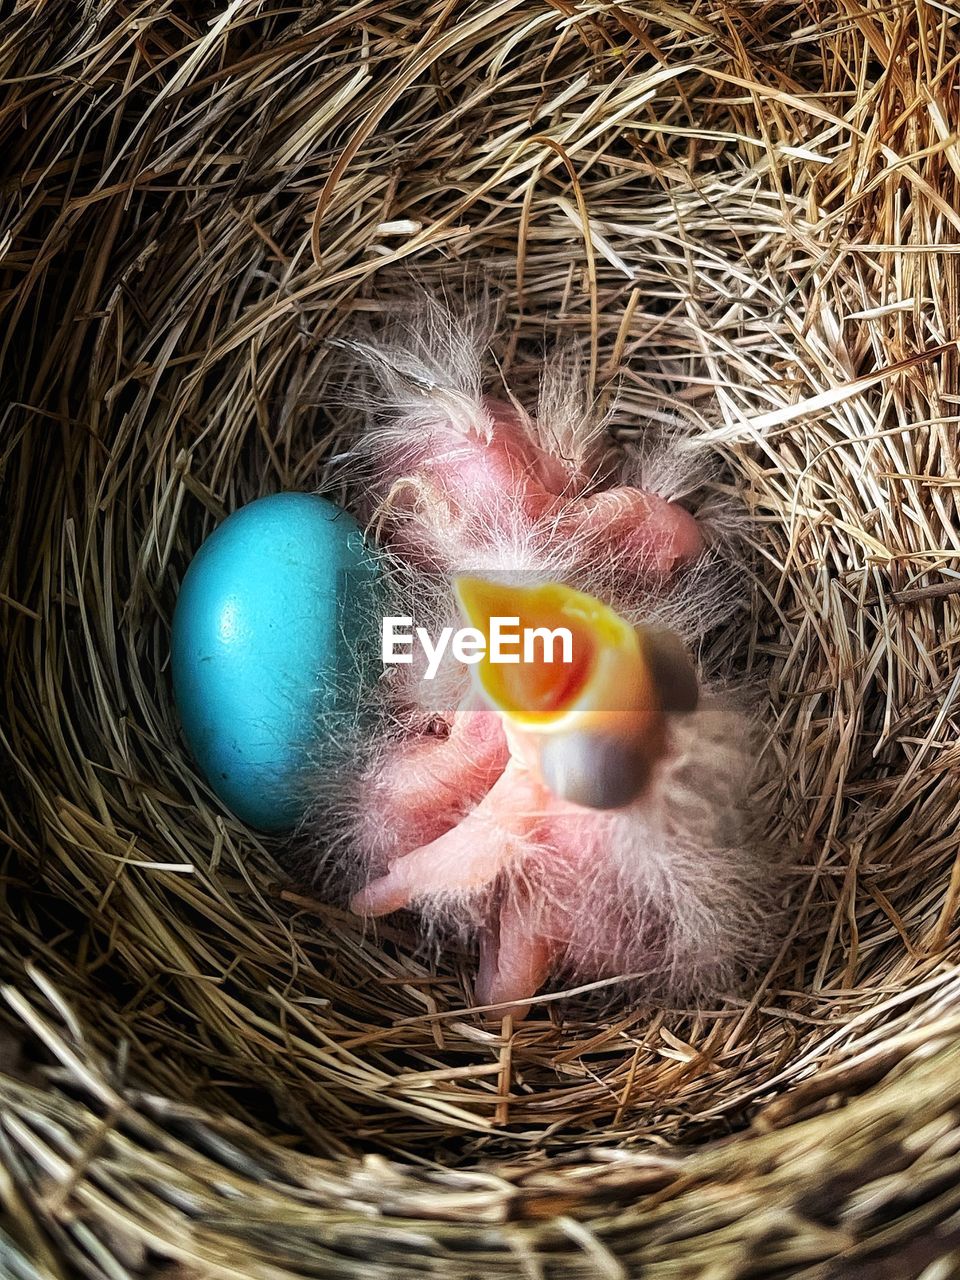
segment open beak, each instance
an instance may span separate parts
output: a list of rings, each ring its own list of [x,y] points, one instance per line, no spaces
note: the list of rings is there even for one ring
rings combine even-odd
[[[555,796],[596,809],[613,809],[629,804],[643,793],[668,748],[667,714],[692,711],[699,701],[696,674],[677,637],[671,633],[633,627],[600,600],[558,583],[522,588],[464,576],[453,583],[465,621],[485,637],[485,654],[474,667],[475,677],[488,702],[500,713],[514,748],[520,750]]]

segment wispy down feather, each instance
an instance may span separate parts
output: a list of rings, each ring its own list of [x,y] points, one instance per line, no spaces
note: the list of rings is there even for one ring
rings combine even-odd
[[[764,953],[775,879],[770,858],[756,839],[754,726],[730,700],[706,686],[697,711],[668,717],[668,747],[647,792],[622,809],[597,810],[558,800],[529,774],[495,713],[479,705],[466,669],[449,661],[429,684],[415,666],[391,671],[378,683],[373,724],[317,780],[325,841],[319,874],[333,890],[351,892],[354,909],[375,916],[406,905],[418,911],[427,934],[440,946],[452,931],[480,939],[477,1001],[526,1003],[548,976],[642,975],[645,991],[676,999],[703,998],[731,987],[744,963]],[[677,499],[695,497],[710,474],[710,456],[681,426],[644,434],[639,444],[616,445],[585,396],[575,349],[545,364],[536,412],[527,413],[510,394],[485,395],[490,319],[483,312],[460,317],[436,301],[421,299],[381,332],[347,341],[355,403],[366,420],[359,445],[369,518],[383,545],[392,610],[437,633],[458,618],[450,577],[464,571],[514,582],[563,582],[603,601],[633,625],[670,628],[690,647],[738,604],[725,512],[714,507],[704,526]]]

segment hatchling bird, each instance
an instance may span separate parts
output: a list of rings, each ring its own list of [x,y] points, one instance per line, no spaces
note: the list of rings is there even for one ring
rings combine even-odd
[[[411,641],[410,659],[385,669],[374,690],[375,711],[319,792],[327,840],[327,883],[348,884],[350,909],[368,919],[411,908],[435,946],[466,938],[478,943],[475,1002],[522,1017],[544,984],[625,977],[656,1000],[702,1001],[728,989],[767,933],[773,893],[772,862],[755,836],[756,736],[751,717],[699,673],[694,653],[701,635],[728,614],[735,592],[723,507],[696,509],[710,461],[690,431],[658,427],[620,444],[584,395],[575,352],[544,363],[536,412],[531,412],[499,381],[484,320],[420,298],[377,332],[344,341],[365,426],[350,456],[361,458],[364,513],[378,541],[389,585],[386,610],[433,636],[462,627],[484,643],[503,618],[539,641],[524,658],[497,663],[479,642],[465,663],[447,649],[432,670]],[[546,652],[552,634],[569,636],[567,655]]]

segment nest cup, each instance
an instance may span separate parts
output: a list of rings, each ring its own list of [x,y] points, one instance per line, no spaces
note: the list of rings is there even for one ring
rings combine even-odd
[[[773,5],[329,4],[310,9],[54,3],[21,6],[0,25],[0,289],[2,360],[0,611],[3,638],[0,1123],[0,1275],[16,1277],[538,1277],[946,1277],[960,1270],[957,698],[960,687],[957,479],[958,115],[955,14],[946,6]],[[413,267],[428,289],[466,272],[493,278],[506,315],[497,360],[520,394],[534,394],[539,350],[576,336],[595,395],[620,385],[615,425],[630,431],[679,415],[714,443],[722,464],[714,488],[750,513],[747,607],[709,641],[708,664],[751,681],[769,736],[771,835],[794,891],[782,949],[746,990],[706,1010],[661,1009],[632,1000],[551,1002],[525,1027],[491,1026],[469,1012],[469,956],[426,960],[402,922],[371,931],[286,877],[276,847],[223,813],[189,762],[171,705],[168,662],[170,612],[191,553],[227,512],[265,492],[316,488],[347,441],[327,343],[382,307],[390,272]]]

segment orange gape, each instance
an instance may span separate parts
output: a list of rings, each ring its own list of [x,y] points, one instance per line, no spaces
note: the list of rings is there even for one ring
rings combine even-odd
[[[481,682],[498,710],[534,718],[553,716],[571,703],[583,689],[595,667],[599,637],[595,635],[588,618],[564,599],[565,588],[558,585],[520,591],[474,578],[461,578],[454,583],[466,621],[484,635],[487,644],[486,655],[479,665]],[[491,662],[492,618],[514,619],[520,643],[511,647],[511,661]],[[569,633],[569,655],[560,637],[549,638],[542,633],[555,633],[562,629]],[[571,602],[576,593],[568,592]]]
[[[503,665],[497,668],[503,704],[519,707],[533,714],[549,715],[558,712],[573,699],[584,686],[589,676],[593,658],[592,640],[585,628],[579,625],[570,627],[572,656],[569,662],[558,659],[548,663],[542,644],[536,648],[532,660],[528,661],[522,658],[520,663]],[[546,627],[546,620],[538,621],[531,620],[531,626]]]
[[[487,637],[487,653],[475,669],[476,682],[490,705],[503,717],[509,742],[530,767],[563,798],[577,799],[556,782],[556,770],[571,737],[585,750],[615,746],[636,770],[637,782],[628,799],[638,795],[666,750],[665,708],[673,710],[669,673],[661,670],[658,689],[650,659],[657,637],[633,628],[598,599],[559,583],[519,588],[462,577],[453,584],[466,619]],[[492,618],[516,618],[521,637],[533,635],[540,642],[524,643],[521,662],[497,663],[491,657]],[[570,636],[569,652],[565,655],[560,637],[565,630]],[[546,772],[542,766],[545,755],[552,762]],[[687,665],[681,653],[673,665]],[[609,801],[591,807],[619,807]],[[546,662],[547,644],[553,660]]]

